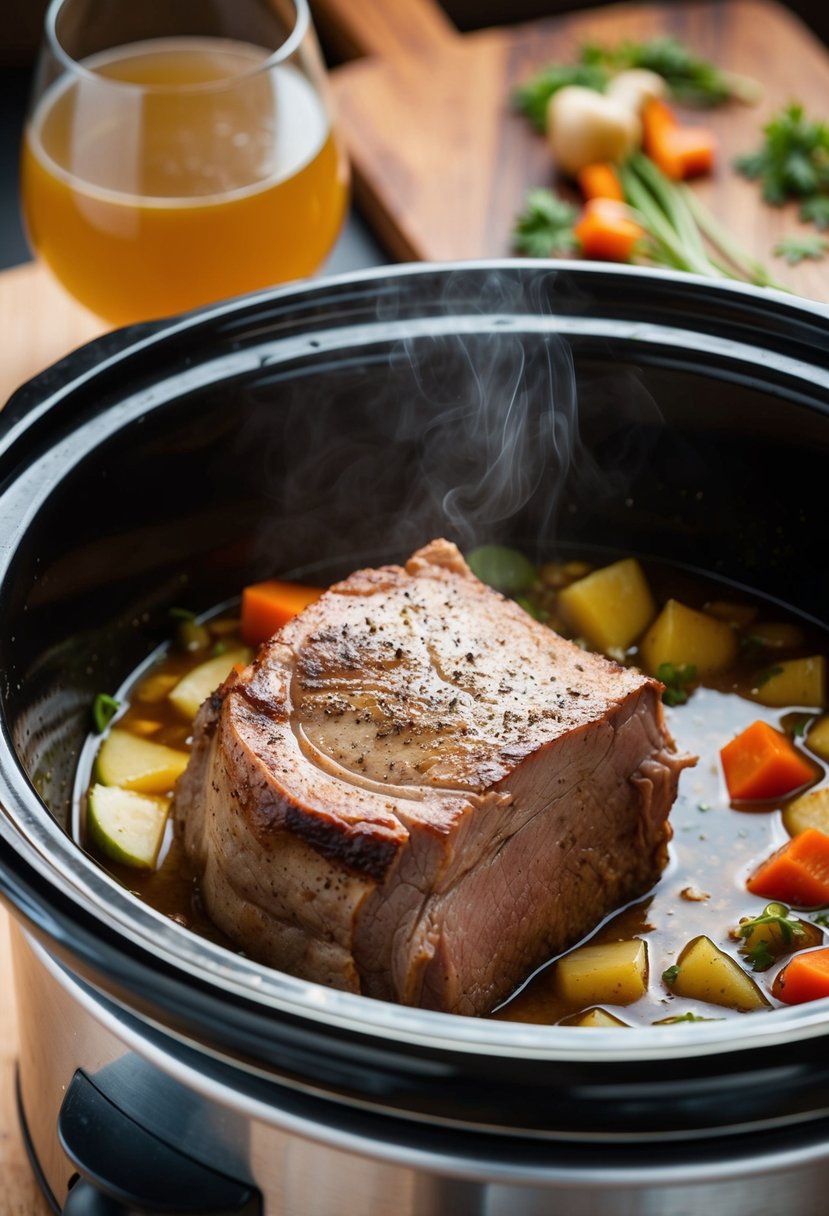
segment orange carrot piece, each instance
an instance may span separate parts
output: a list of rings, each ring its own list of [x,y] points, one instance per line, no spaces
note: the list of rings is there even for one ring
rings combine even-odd
[[[772,986],[772,993],[778,999],[788,1004],[798,1004],[829,996],[829,947],[822,948],[797,954],[791,960],[778,974]]]
[[[243,641],[250,645],[257,645],[267,640],[284,624],[323,594],[322,588],[275,580],[269,580],[245,587],[242,594],[241,633]]]
[[[713,167],[716,156],[717,140],[708,128],[682,126],[669,106],[661,99],[650,99],[642,110],[643,146],[646,153],[669,179],[677,181],[709,172]]]
[[[583,167],[577,175],[577,181],[583,195],[586,200],[597,198],[614,199],[623,203],[625,198],[621,182],[615,167],[609,163],[596,163]]]
[[[752,893],[801,908],[816,907],[829,904],[829,836],[816,828],[809,828],[792,839],[763,862],[748,880],[747,887]]]
[[[613,199],[595,197],[587,202],[578,221],[573,230],[580,244],[583,256],[590,259],[624,262],[630,261],[636,245],[644,234],[640,225],[632,218],[625,204]]]
[[[717,151],[717,142],[712,132],[706,128],[698,127],[679,127],[668,138],[673,157],[678,159],[682,180],[709,173],[713,170]]]
[[[660,141],[666,133],[679,127],[679,120],[670,106],[660,98],[651,98],[646,101],[641,111],[643,143],[646,152],[650,156],[649,143],[654,140]]]
[[[787,736],[762,720],[753,723],[721,749],[720,756],[728,792],[733,800],[771,799],[785,795],[815,779],[818,771],[796,748]]]

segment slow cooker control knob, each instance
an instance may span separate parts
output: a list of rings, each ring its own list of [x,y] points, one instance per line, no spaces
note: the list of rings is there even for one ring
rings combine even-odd
[[[79,1070],[68,1087],[58,1119],[58,1133],[63,1150],[79,1172],[69,1189],[63,1207],[63,1216],[125,1216],[149,1212],[180,1216],[261,1216],[261,1194],[248,1184],[230,1178],[179,1152],[126,1115]]]

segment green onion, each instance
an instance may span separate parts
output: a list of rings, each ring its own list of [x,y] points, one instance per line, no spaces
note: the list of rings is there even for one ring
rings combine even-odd
[[[100,693],[95,696],[92,707],[92,716],[96,731],[99,735],[104,732],[122,705],[117,699],[108,694]]]

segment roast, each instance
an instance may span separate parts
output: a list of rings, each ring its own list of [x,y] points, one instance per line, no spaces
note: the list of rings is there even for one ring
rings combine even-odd
[[[488,1013],[544,960],[575,943],[610,912],[653,886],[666,862],[670,811],[683,764],[664,725],[658,682],[568,642],[473,576],[455,545],[437,539],[400,566],[361,570],[337,584],[272,638],[248,668],[233,675],[203,706],[196,720],[194,751],[176,795],[176,819],[201,876],[202,895],[212,918],[249,956],[302,977],[372,997],[461,1014]]]

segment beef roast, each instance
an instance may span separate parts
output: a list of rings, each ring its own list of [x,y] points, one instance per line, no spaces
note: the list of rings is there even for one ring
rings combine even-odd
[[[265,644],[252,665],[229,679],[203,706],[196,721],[194,753],[176,794],[175,812],[212,918],[249,956],[302,977],[373,997],[462,1014],[488,1013],[543,961],[578,941],[611,911],[651,888],[665,864],[670,833],[667,819],[683,764],[663,723],[659,683],[566,641],[473,576],[454,545],[438,539],[414,555],[407,564],[360,571],[333,587]]]

